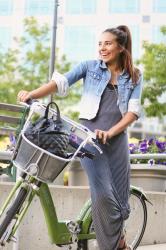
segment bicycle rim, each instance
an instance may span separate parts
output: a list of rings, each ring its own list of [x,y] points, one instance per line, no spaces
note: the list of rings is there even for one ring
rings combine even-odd
[[[147,220],[147,209],[146,204],[144,200],[141,195],[142,194],[133,193],[135,192],[131,190],[130,194],[130,198],[129,200],[131,212],[130,213],[129,219],[125,221],[125,226],[126,238],[127,242],[131,247],[134,250],[138,247],[142,238],[143,237],[146,226]],[[84,240],[83,243],[83,247],[80,249],[91,250],[99,250],[99,247],[97,242],[94,238],[94,240]],[[95,232],[93,224],[93,222],[91,222],[89,229],[89,233],[93,233]],[[133,220],[134,222],[134,227],[133,224]]]
[[[10,231],[9,233],[8,230],[8,229],[12,221],[15,217],[15,216],[19,211],[22,205],[26,198],[27,194],[27,190],[23,188],[21,188],[17,196],[10,207],[6,211],[4,216],[2,222],[0,222],[0,245],[4,245],[4,243],[9,239],[5,238],[10,235]],[[9,230],[12,230],[11,227]]]

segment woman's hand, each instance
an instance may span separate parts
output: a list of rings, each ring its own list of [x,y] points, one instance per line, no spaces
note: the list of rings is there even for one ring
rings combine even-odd
[[[95,132],[97,138],[104,144],[106,144],[107,140],[111,138],[112,136],[111,130],[105,131],[96,129]]]
[[[20,101],[25,102],[32,98],[31,93],[27,91],[23,90],[22,90],[18,93],[17,98],[17,100]]]
[[[96,137],[104,144],[106,144],[106,141],[111,138],[119,134],[125,130],[129,125],[137,119],[135,114],[131,112],[127,112],[124,116],[117,124],[112,127],[107,131],[105,131],[97,129],[95,131]]]

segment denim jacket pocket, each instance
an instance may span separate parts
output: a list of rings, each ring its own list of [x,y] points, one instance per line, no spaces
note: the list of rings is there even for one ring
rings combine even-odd
[[[99,90],[101,81],[102,80],[102,76],[96,72],[94,71],[89,71],[87,72],[86,81],[85,89],[88,93],[89,91],[94,93],[94,94],[98,95]]]
[[[134,88],[134,85],[132,84],[128,86],[127,87],[125,93],[125,99],[127,103],[128,103]]]
[[[91,80],[94,84],[96,81],[100,81],[101,79],[101,75],[94,71],[89,71],[88,69],[87,76],[89,80]]]

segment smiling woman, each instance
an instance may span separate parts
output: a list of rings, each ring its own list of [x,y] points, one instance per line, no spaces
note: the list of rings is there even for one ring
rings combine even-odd
[[[90,60],[84,61],[75,66],[72,70],[62,75],[55,71],[49,83],[29,92],[24,90],[19,92],[18,97],[21,101],[25,101],[31,98],[39,98],[47,95],[51,92],[55,92],[59,95],[64,96],[68,93],[68,88],[81,79],[83,79],[83,91],[80,106],[80,122],[95,133],[103,153],[101,154],[94,152],[96,156],[93,160],[86,158],[82,159],[81,163],[87,174],[91,191],[92,205],[92,211],[94,226],[98,243],[101,250],[130,249],[125,240],[123,229],[124,222],[129,216],[130,211],[128,202],[129,194],[129,187],[130,169],[128,143],[126,130],[128,126],[140,116],[140,106],[142,83],[142,75],[140,71],[133,66],[131,47],[131,37],[130,32],[127,26],[118,26],[117,28],[107,29],[101,34],[99,42],[99,60]]]

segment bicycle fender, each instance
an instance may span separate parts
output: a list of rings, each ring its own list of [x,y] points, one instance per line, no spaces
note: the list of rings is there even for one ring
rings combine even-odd
[[[142,188],[133,186],[132,184],[130,187],[130,188],[134,193],[138,194],[146,201],[152,205],[153,205],[149,199],[147,197],[145,193]]]
[[[80,212],[77,218],[77,221],[83,221],[85,216],[87,212],[91,206],[91,199],[87,200]]]

